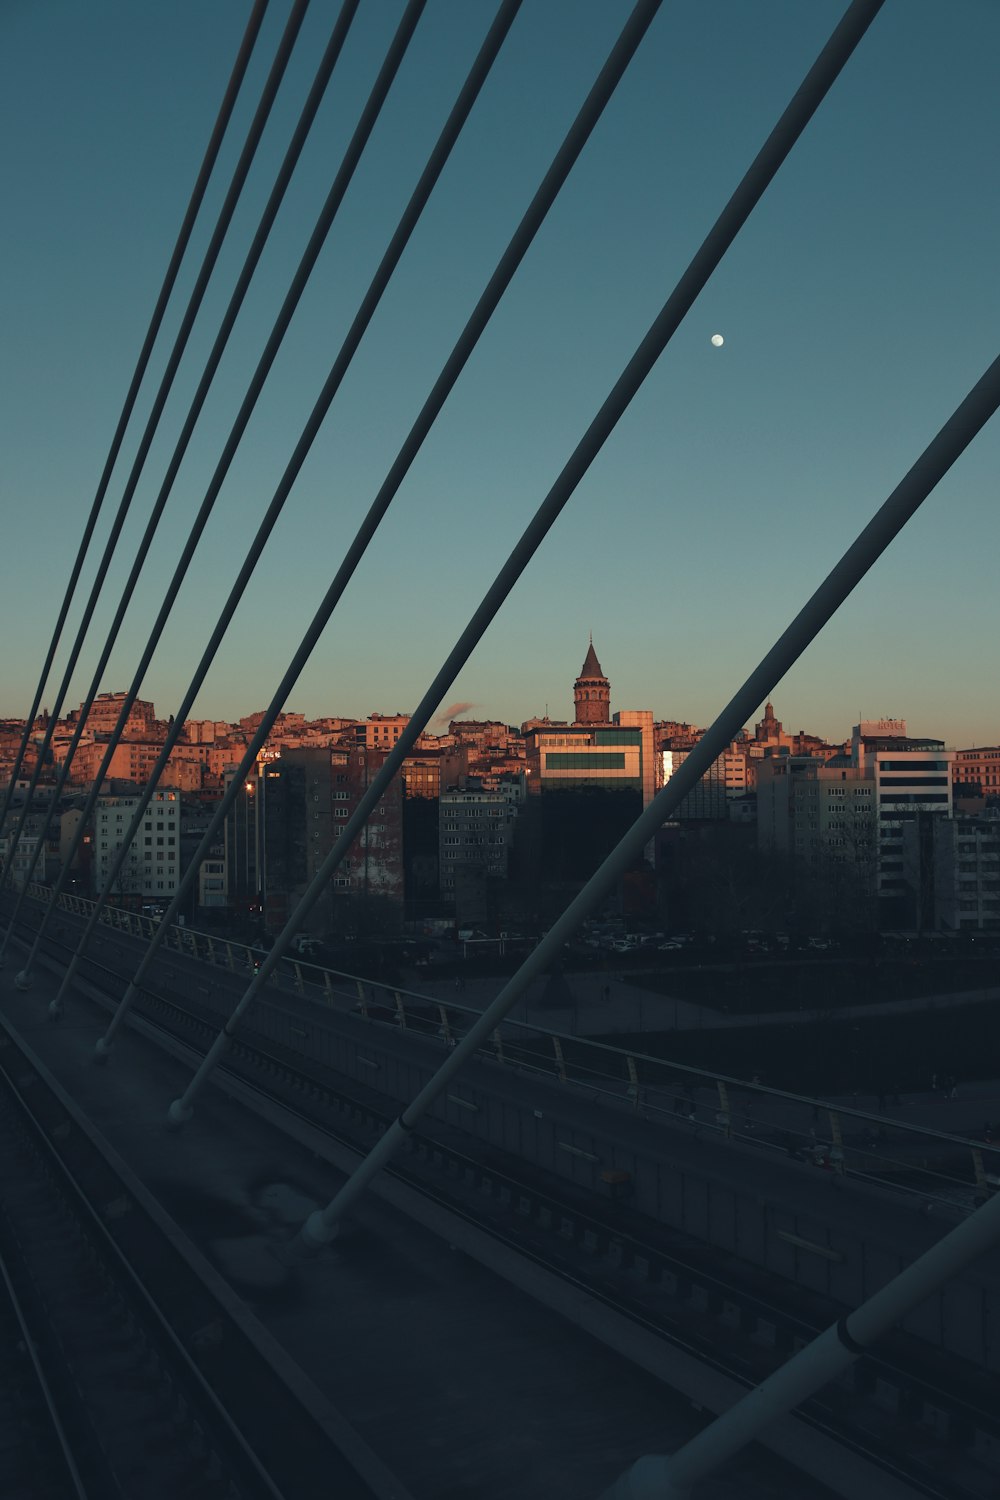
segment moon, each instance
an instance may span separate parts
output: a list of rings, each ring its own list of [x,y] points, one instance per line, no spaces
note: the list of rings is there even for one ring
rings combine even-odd
[[[710,341],[713,346],[720,349],[724,343],[724,338],[721,334],[717,333],[712,335]]]

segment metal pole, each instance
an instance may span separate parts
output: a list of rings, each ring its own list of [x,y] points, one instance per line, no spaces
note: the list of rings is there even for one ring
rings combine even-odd
[[[959,1225],[857,1309],[839,1320],[671,1457],[650,1455],[640,1460],[603,1495],[602,1500],[688,1500],[692,1485],[713,1471],[778,1418],[793,1410],[870,1348],[877,1338],[952,1276],[1000,1241],[1000,1194]]]

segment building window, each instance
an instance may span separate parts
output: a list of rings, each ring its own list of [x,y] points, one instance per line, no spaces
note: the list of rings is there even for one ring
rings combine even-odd
[[[947,771],[947,765],[946,761],[931,760],[915,761],[884,761],[879,763],[879,769],[884,772],[931,771]]]

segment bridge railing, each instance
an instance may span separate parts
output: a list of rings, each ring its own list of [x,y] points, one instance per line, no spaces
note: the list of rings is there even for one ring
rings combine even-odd
[[[552,1079],[590,1100],[670,1123],[694,1138],[712,1137],[809,1163],[818,1170],[872,1183],[923,1205],[967,1213],[1000,1187],[1000,1140],[995,1146],[985,1130],[979,1140],[902,1121],[884,1113],[797,1094],[588,1038],[568,1035],[528,1022],[507,1018],[479,1053],[496,1064]],[[287,958],[270,975],[273,986],[293,990],[311,1003],[354,1013],[370,1023],[408,1031],[444,1046],[453,1046],[482,1011],[457,999],[444,1001],[420,992],[331,969],[297,958]],[[166,947],[238,975],[253,974],[261,951],[190,927],[173,926],[166,938]],[[105,906],[100,921],[144,941],[151,937],[159,918]],[[64,892],[58,904],[77,916],[89,917],[95,903]],[[40,902],[51,900],[51,888],[32,884],[28,893]]]

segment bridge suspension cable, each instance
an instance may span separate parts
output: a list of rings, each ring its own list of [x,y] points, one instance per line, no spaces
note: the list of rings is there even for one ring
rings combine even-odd
[[[407,471],[516,270],[659,7],[661,0],[639,0],[510,242],[408,436],[277,689],[267,711],[180,882],[171,903],[105,1033],[97,1045],[98,1056],[107,1057],[114,1036],[130,1006],[168,928],[178,911],[258,752]],[[330,374],[271,505],[282,502],[309,450],[346,367],[341,353]],[[461,95],[403,220],[416,222],[417,204],[432,186],[431,171],[438,172],[450,147],[445,141],[472,104]],[[94,913],[49,1010],[58,1015],[65,992],[73,978],[82,946],[98,919]],[[195,686],[211,660],[208,651],[184,702],[193,701]],[[375,280],[382,276],[390,255],[402,250],[403,241],[395,238]],[[224,623],[221,619],[208,649],[213,654]],[[496,25],[505,24],[505,7],[501,7]],[[375,282],[364,302],[367,307]]]
[[[987,370],[731,699],[672,778],[661,790],[460,1043],[325,1208],[309,1216],[299,1241],[311,1251],[331,1241],[339,1223],[468,1059],[507,1015],[582,923],[597,908],[658,827],[674,812],[753,711],[809,646],[1000,406],[1000,357]],[[171,1121],[181,1124],[252,998],[262,987],[489,624],[881,7],[882,0],[855,0],[582,439],[433,682],[406,728],[180,1100],[171,1105]],[[684,1496],[689,1488],[863,1352],[880,1333],[946,1279],[1000,1239],[1000,1202],[988,1203],[879,1292],[816,1341],[672,1458],[644,1458],[609,1491],[605,1500],[641,1500],[641,1496]],[[108,1041],[143,971],[141,967],[109,1029]],[[180,905],[179,891],[149,953]],[[200,849],[185,877],[189,886],[203,851]]]
[[[389,1128],[328,1207],[310,1220],[306,1240],[314,1247],[332,1238],[340,1219],[467,1060],[505,1018],[533,980],[544,973],[585,919],[597,909],[661,825],[665,822],[862,579],[1000,406],[1000,360],[998,356],[709,728],[575,898],[395,1124]],[[311,885],[262,965],[253,983],[276,965],[275,950],[288,943],[301,924],[303,903],[319,894]],[[175,1123],[185,1119],[193,1088],[172,1106]],[[215,1043],[195,1076],[199,1088],[206,1079],[208,1058],[215,1062],[221,1050]],[[354,816],[362,823],[370,811],[363,799]],[[382,795],[385,786],[376,787],[381,771],[371,785],[376,797]],[[330,854],[328,862],[333,868],[340,844]],[[440,699],[429,696],[431,711]]]
[[[1000,360],[970,396],[804,608],[666,784],[645,809],[471,1029],[327,1205],[310,1216],[300,1233],[301,1245],[315,1250],[333,1239],[340,1221],[400,1147],[419,1120],[519,1000],[529,983],[551,963],[678,804],[833,613],[1000,402]],[[853,0],[651,326],[486,594],[382,767],[376,775],[255,977],[262,984],[320,893],[322,879],[329,879],[405,756],[568,500],[615,428],[676,330],[861,42],[884,0]],[[223,1032],[210,1048],[182,1097],[172,1103],[168,1118],[180,1125],[189,1116],[192,1100],[213,1066],[236,1017],[244,1012],[252,984]]]
[[[131,380],[61,605],[33,700],[18,749],[0,813],[0,830],[4,826],[30,737],[69,609],[119,452],[179,270],[270,0],[255,0],[238,53],[171,256]],[[0,889],[6,874],[6,869],[0,877]]]
[[[359,0],[345,0],[238,278],[167,469],[60,772],[50,806],[51,813],[64,786],[91,707],[133,591],[189,443],[274,222],[355,15]],[[287,297],[233,429],[225,453],[189,532],[185,545],[115,725],[74,834],[56,886],[56,898],[62,892],[91,815],[148,668],[239,443],[307,279],[303,275],[295,297]],[[206,264],[210,270],[233,212],[309,0],[299,0],[289,22],[213,238]],[[1,960],[41,848],[39,839],[0,956]],[[41,931],[18,981],[23,986],[27,983]],[[130,482],[133,490],[142,464],[138,461]],[[309,264],[310,271],[323,241],[320,237]],[[174,742],[183,727],[183,716],[174,728]],[[190,319],[182,333],[186,339],[194,315]],[[204,284],[200,282],[201,293],[209,276],[203,265]]]
[[[52,737],[116,548],[185,349],[265,127],[310,0],[295,0],[208,246],[202,262],[155,397],[83,613],[33,771],[23,809],[8,850],[0,881],[1,888],[17,849]],[[164,509],[168,491],[162,488],[152,511],[120,599],[71,740],[58,789],[62,789],[103,674]],[[43,846],[44,829],[34,847],[22,897]],[[45,817],[46,828],[56,802],[53,797]],[[11,929],[0,952],[2,958]]]
[[[426,4],[426,0],[409,0],[307,245],[232,428],[146,646],[130,694],[133,702],[180,588],[189,563],[212,510],[268,374],[373,129]],[[201,664],[200,674],[188,689],[113,860],[102,891],[50,1011],[56,1017],[61,1011],[62,998],[128,853],[170,753],[179,738],[200,684],[242,596],[291,488],[290,482],[279,502],[273,501],[264,517]],[[67,860],[56,886],[56,899],[64,887],[72,856],[79,844],[85,819],[96,804],[101,785],[98,777],[90,793]],[[30,984],[30,968],[55,906],[49,906],[25,967],[16,978],[20,987]],[[128,718],[124,707],[104,760],[106,765]],[[353,16],[358,0],[348,0],[345,9]]]
[[[177,1125],[191,1117],[193,1103],[252,1002],[269,977],[453,683],[457,675],[615,427],[686,314],[846,64],[880,8],[883,0],[854,0],[727,203],[495,579],[296,906],[224,1028],[219,1033],[182,1096],[171,1104],[169,1118]],[[315,1243],[331,1238],[340,1215],[399,1146],[411,1121],[390,1128],[321,1217],[313,1216],[309,1227]],[[407,1116],[419,1117],[488,1032],[485,1024],[475,1026],[408,1109]],[[550,933],[514,978],[537,971],[536,958],[544,950],[545,963],[566,939],[553,946]],[[497,1022],[516,1001],[524,985],[511,994],[512,980],[490,1010]]]

